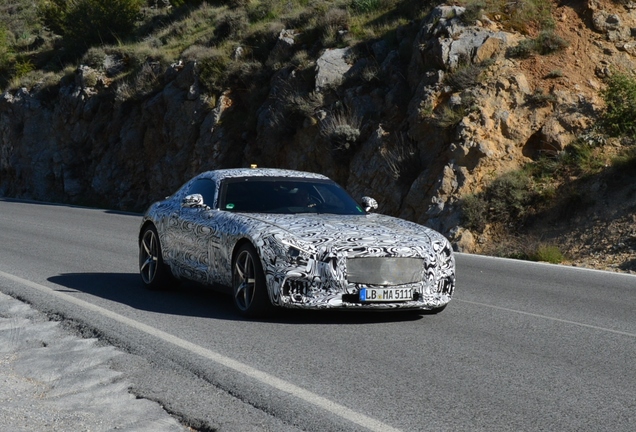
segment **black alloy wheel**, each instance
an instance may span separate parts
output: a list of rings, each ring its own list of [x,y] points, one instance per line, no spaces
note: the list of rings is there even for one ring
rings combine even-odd
[[[141,278],[145,286],[151,290],[159,290],[166,289],[173,280],[171,273],[163,261],[160,242],[156,229],[153,225],[149,225],[144,228],[139,245],[139,266]]]
[[[244,244],[238,251],[234,260],[232,280],[234,303],[241,314],[248,317],[263,317],[267,315],[272,311],[273,307],[268,294],[261,262],[254,248],[249,244]]]

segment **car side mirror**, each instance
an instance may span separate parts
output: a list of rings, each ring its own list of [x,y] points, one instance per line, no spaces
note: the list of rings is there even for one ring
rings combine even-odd
[[[366,196],[365,196],[361,198],[362,204],[366,212],[369,212],[378,208],[378,204],[376,200],[370,197]]]
[[[194,194],[188,195],[181,201],[181,208],[207,208],[207,205],[205,205],[204,200],[201,194]]]

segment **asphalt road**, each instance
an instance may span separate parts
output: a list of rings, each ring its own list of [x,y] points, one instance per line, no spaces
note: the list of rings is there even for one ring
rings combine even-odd
[[[444,312],[435,316],[287,312],[270,321],[244,320],[234,313],[230,297],[189,284],[164,293],[146,292],[138,280],[136,239],[140,216],[106,211],[0,200],[0,291],[25,300],[41,311],[60,318],[86,336],[98,337],[131,354],[116,366],[126,374],[136,394],[159,402],[181,421],[203,430],[242,431],[336,431],[365,430],[388,431],[501,431],[636,431],[636,276],[458,254],[456,296]]]

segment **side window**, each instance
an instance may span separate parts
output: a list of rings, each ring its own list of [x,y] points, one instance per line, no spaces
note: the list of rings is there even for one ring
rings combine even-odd
[[[256,181],[245,181],[237,182],[233,181],[227,183],[225,195],[225,206],[222,210],[245,212],[253,212],[262,211],[264,207],[264,200],[266,200],[266,193],[268,189],[262,182]]]
[[[210,207],[214,207],[214,200],[216,188],[216,184],[213,180],[207,179],[200,179],[193,182],[188,191],[186,195],[198,194],[202,195],[205,204]]]

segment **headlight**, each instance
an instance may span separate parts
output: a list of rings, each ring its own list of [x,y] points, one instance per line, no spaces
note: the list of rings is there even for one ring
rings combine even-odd
[[[309,257],[307,253],[298,248],[294,246],[289,246],[287,252],[287,258],[289,263],[293,265],[300,266],[305,266]]]
[[[301,252],[299,249],[293,246],[290,246],[288,249],[287,254],[290,259],[296,259],[300,256]]]
[[[312,255],[312,253],[307,250],[295,240],[286,238],[282,238],[278,235],[272,235],[264,238],[264,243],[269,249],[273,251],[275,256],[282,258],[290,264],[296,266],[305,266]]]

